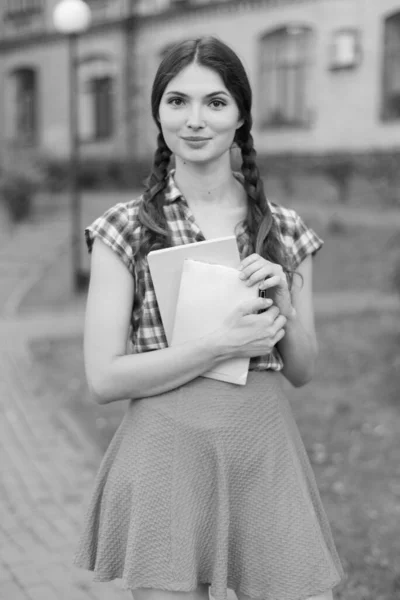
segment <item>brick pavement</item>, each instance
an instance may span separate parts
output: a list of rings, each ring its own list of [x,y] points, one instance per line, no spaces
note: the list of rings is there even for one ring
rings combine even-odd
[[[101,457],[96,449],[90,445],[66,415],[57,413],[59,403],[50,397],[31,361],[22,327],[19,333],[15,327],[13,337],[6,345],[3,335],[0,350],[0,600],[109,600],[126,599],[132,597],[115,583],[93,584],[89,573],[72,566],[71,561],[82,521],[85,502]]]
[[[8,238],[6,243],[0,246],[0,313],[5,317],[13,313],[15,308],[19,305],[25,295],[40,278],[46,270],[66,248],[69,243],[70,231],[69,219],[66,213],[59,213],[43,220],[37,219],[32,222],[19,224]]]

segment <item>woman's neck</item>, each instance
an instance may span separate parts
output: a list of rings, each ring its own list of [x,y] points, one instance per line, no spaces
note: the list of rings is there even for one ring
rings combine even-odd
[[[230,164],[223,165],[200,165],[185,163],[177,159],[174,177],[177,186],[188,202],[196,204],[212,203],[221,205],[228,204],[233,207],[234,206],[242,205],[246,200],[246,195],[242,186],[234,176],[231,169]]]

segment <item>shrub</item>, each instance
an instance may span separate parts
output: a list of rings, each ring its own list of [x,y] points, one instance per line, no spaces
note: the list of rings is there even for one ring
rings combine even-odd
[[[331,216],[327,224],[327,231],[333,234],[334,235],[343,235],[347,233],[347,226],[345,221],[346,220],[336,214]]]
[[[295,193],[295,175],[304,170],[304,168],[301,163],[302,157],[289,153],[284,153],[277,155],[272,155],[268,156],[264,155],[260,155],[257,160],[261,176],[266,178],[267,181],[269,176],[273,176],[277,177],[283,190],[288,197],[292,197]]]
[[[52,160],[44,159],[43,170],[44,174],[43,181],[45,187],[51,192],[57,193],[63,190],[67,187],[68,183],[68,165],[65,161],[57,160]]]
[[[38,183],[32,178],[25,174],[19,173],[5,172],[0,179],[0,191],[2,199],[9,213],[12,222],[16,223],[27,219],[32,215],[33,203],[33,199],[38,187]]]
[[[384,201],[384,203],[391,207],[400,206],[400,195],[399,191],[400,185],[400,152],[395,150],[391,152],[375,152],[365,157],[360,163],[359,169],[361,173],[374,187],[379,199]]]
[[[338,195],[338,199],[341,203],[346,204],[349,202],[350,194],[350,186],[352,177],[354,173],[354,166],[352,160],[344,157],[339,157],[336,159],[334,158],[327,162],[326,166],[322,167],[322,172],[330,179],[337,189]]]
[[[82,158],[79,164],[77,176],[81,189],[93,190],[116,189],[131,189],[141,187],[145,178],[151,170],[151,161],[133,161],[120,159],[86,158]],[[70,172],[70,167],[68,159],[60,160],[45,159],[44,164],[44,185],[49,191],[58,192],[64,190],[68,187]]]
[[[400,234],[396,232],[396,235],[391,239],[390,246],[395,249],[396,253],[395,252],[395,257],[391,271],[391,282],[393,291],[400,296]]]
[[[395,263],[393,271],[393,285],[394,291],[400,295],[400,258],[398,258]]]

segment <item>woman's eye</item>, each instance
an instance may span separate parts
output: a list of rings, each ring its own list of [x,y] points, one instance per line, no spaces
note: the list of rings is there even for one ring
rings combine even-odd
[[[168,104],[170,104],[173,106],[181,106],[183,103],[183,99],[178,97],[176,98],[172,98],[168,100]]]
[[[226,103],[221,100],[214,100],[210,103],[213,107],[214,108],[223,108],[221,107],[226,106]]]

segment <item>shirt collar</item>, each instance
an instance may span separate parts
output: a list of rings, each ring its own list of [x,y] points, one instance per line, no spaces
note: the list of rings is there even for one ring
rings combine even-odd
[[[168,174],[167,178],[167,182],[164,193],[165,200],[166,204],[171,204],[180,199],[184,199],[183,195],[176,184],[174,177],[175,169],[171,169]],[[233,172],[235,178],[239,180],[243,185],[244,181],[243,173],[238,172]]]
[[[168,204],[175,202],[179,199],[183,199],[183,195],[177,186],[174,177],[175,169],[171,169],[171,170],[168,174],[166,187],[164,192],[165,202]]]

